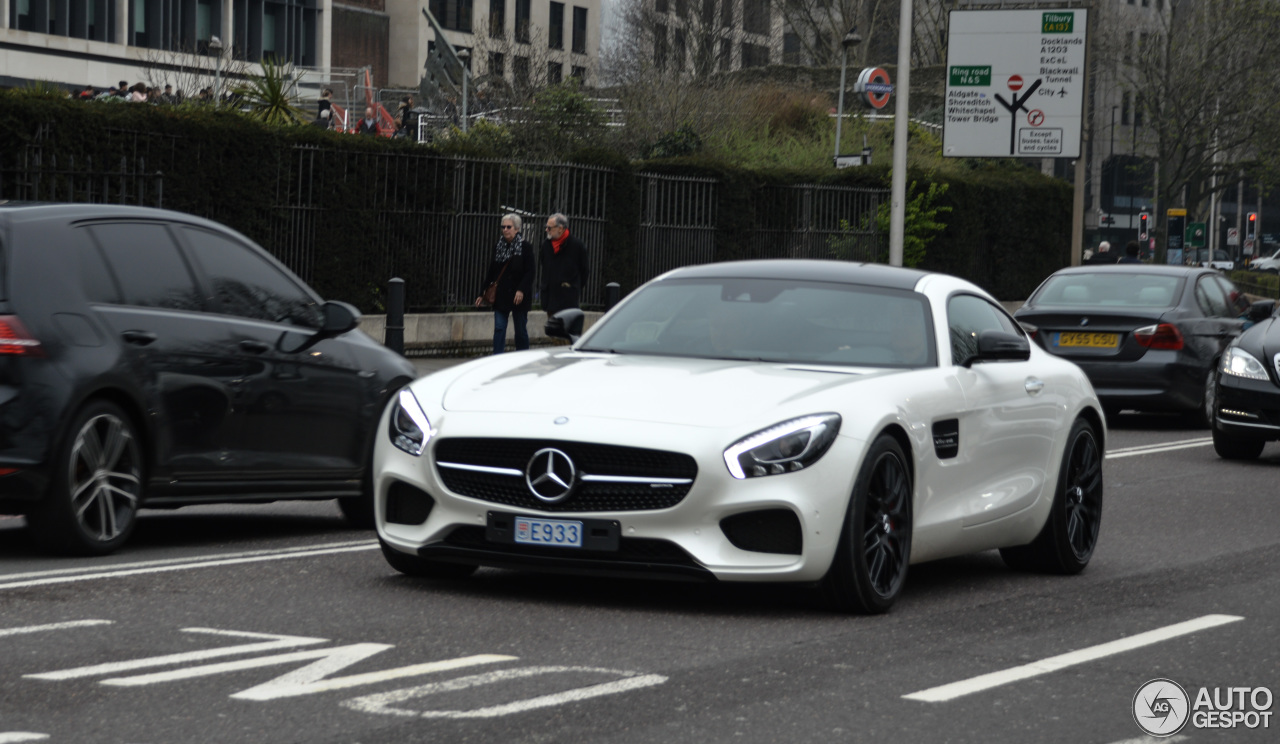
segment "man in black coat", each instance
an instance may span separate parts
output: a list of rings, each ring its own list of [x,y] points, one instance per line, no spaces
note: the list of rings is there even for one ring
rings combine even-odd
[[[567,217],[561,213],[556,213],[547,218],[546,237],[541,247],[539,260],[541,267],[541,303],[549,318],[560,310],[579,307],[580,296],[588,275],[588,262],[586,248],[582,241],[570,234]]]

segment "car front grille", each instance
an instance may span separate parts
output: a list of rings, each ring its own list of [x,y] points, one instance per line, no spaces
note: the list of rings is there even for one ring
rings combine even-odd
[[[660,564],[695,567],[699,565],[689,554],[675,544],[665,540],[646,538],[620,538],[618,551],[590,551],[579,549],[530,546],[493,542],[487,539],[485,527],[476,526],[462,526],[454,529],[443,541],[446,545],[514,556],[547,556],[598,559],[624,563]]]
[[[486,438],[451,438],[441,440],[435,447],[436,469],[444,485],[454,493],[492,503],[551,512],[641,511],[666,509],[677,505],[689,491],[697,474],[696,461],[689,455],[666,451],[611,445],[553,440]],[[550,503],[534,496],[525,477],[533,454],[547,448],[558,449],[571,459],[578,474],[578,481],[572,493],[562,501]]]

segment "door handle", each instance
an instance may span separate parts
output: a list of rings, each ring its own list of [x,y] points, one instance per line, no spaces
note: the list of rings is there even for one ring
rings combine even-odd
[[[146,346],[157,340],[158,336],[152,332],[137,330],[126,330],[121,333],[122,338],[128,343],[140,346]]]
[[[1035,378],[1027,378],[1024,384],[1024,388],[1029,395],[1035,395],[1041,392],[1044,387],[1044,382]]]
[[[245,339],[239,342],[240,349],[246,352],[254,354],[261,354],[270,350],[270,345],[266,343],[258,341]]]

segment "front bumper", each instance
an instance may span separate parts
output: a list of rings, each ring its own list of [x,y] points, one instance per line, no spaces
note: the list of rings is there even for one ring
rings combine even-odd
[[[375,498],[378,534],[393,550],[434,560],[500,567],[601,575],[623,575],[691,580],[813,582],[825,576],[835,553],[863,447],[862,441],[842,434],[820,461],[802,471],[737,481],[728,472],[721,455],[733,436],[720,437],[712,430],[636,423],[626,425],[627,446],[686,452],[697,461],[698,473],[686,496],[667,508],[586,512],[557,507],[554,511],[512,506],[462,495],[446,488],[434,463],[435,440],[422,457],[414,457],[380,441],[374,452]],[[494,512],[561,520],[604,520],[618,523],[619,549],[614,551],[515,545],[492,540],[488,531]],[[729,537],[721,523],[735,515],[785,512],[799,530],[799,549],[789,553],[742,549]],[[450,436],[476,436],[488,431],[523,431],[535,438],[566,439],[569,432],[548,428],[540,432],[537,421],[513,422],[511,415],[467,415],[464,427],[452,426]],[[574,440],[603,443],[618,435],[618,421],[575,422]],[[393,491],[417,490],[432,500],[428,510],[417,509],[412,519],[398,517]]]
[[[1256,380],[1228,375],[1219,375],[1217,389],[1217,409],[1215,417],[1215,429],[1236,436],[1269,440],[1280,440],[1280,388],[1270,381]]]

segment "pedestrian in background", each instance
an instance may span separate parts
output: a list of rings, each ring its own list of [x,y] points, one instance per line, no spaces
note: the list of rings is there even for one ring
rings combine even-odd
[[[364,118],[359,123],[357,127],[357,134],[378,135],[378,127],[373,108],[366,106]]]
[[[501,235],[495,247],[482,284],[482,291],[475,301],[476,308],[490,302],[494,312],[493,354],[504,353],[509,316],[513,319],[516,350],[526,350],[530,347],[527,329],[527,317],[532,304],[532,292],[535,267],[533,246],[522,237],[522,218],[513,213],[502,216]],[[492,285],[492,297],[485,297]]]
[[[1142,263],[1139,257],[1141,249],[1138,240],[1131,240],[1126,244],[1125,251],[1125,255],[1119,259],[1118,263],[1123,264],[1129,264]]]
[[[318,126],[325,128],[332,128],[333,124],[332,90],[328,88],[324,88],[317,102],[317,116],[313,123]]]
[[[1091,265],[1104,264],[1117,264],[1119,256],[1115,253],[1111,252],[1111,244],[1107,241],[1103,241],[1099,243],[1097,252],[1086,262]]]
[[[582,241],[570,234],[567,217],[561,213],[554,213],[546,221],[546,238],[541,247],[539,259],[542,274],[541,303],[549,318],[560,310],[579,307],[581,293],[588,275],[588,262],[586,248]]]

